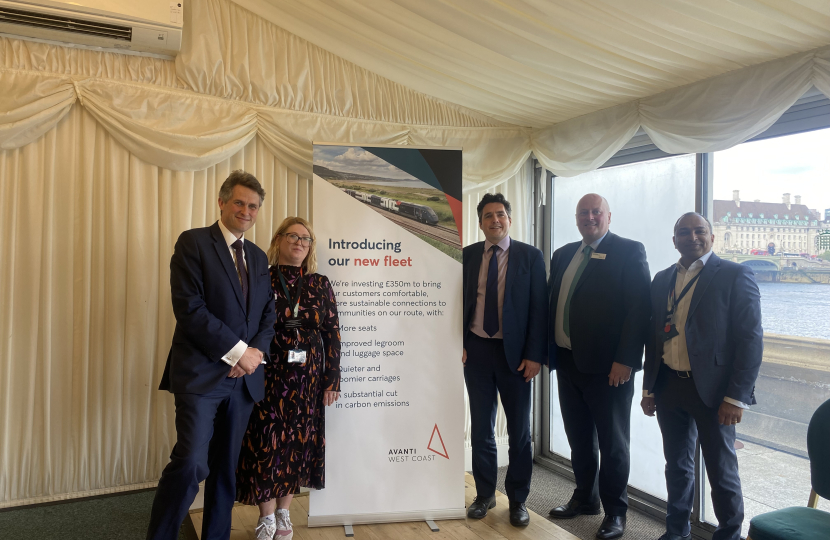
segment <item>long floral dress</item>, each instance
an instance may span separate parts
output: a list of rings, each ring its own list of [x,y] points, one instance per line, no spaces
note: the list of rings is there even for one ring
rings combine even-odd
[[[299,492],[300,487],[323,489],[325,478],[325,423],[323,391],[340,391],[340,345],[339,326],[334,292],[327,277],[319,274],[305,275],[298,312],[303,325],[299,330],[300,347],[295,329],[284,328],[291,310],[275,267],[270,267],[277,315],[275,326],[276,334],[270,349],[271,361],[265,365],[265,398],[254,406],[240,454],[236,478],[237,500],[246,504],[256,504]],[[280,265],[291,295],[295,297],[300,273],[300,267]],[[287,364],[288,350],[301,347],[308,352],[305,364]]]

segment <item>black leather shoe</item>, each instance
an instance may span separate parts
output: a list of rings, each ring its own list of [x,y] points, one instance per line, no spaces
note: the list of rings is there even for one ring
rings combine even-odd
[[[467,509],[467,517],[475,519],[483,519],[487,514],[489,509],[496,507],[496,501],[495,496],[489,497],[484,497],[476,496],[474,500]]]
[[[594,504],[584,504],[572,499],[564,505],[553,508],[549,511],[549,515],[554,518],[565,519],[573,518],[579,515],[596,515],[600,514],[600,503],[598,502]]]
[[[621,537],[624,533],[626,522],[626,516],[618,516],[606,515],[599,529],[596,534],[596,538],[602,540],[612,539]]]
[[[657,540],[691,540],[691,533],[685,536],[682,536],[666,532]]]
[[[529,525],[529,515],[524,502],[509,501],[509,505],[510,523],[515,527],[523,527]]]

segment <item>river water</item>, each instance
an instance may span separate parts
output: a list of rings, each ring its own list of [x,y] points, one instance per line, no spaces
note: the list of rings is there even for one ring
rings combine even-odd
[[[830,340],[830,285],[822,284],[811,284],[759,282],[764,332]]]

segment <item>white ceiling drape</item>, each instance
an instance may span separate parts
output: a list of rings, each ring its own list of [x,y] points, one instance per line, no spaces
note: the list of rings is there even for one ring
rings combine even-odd
[[[830,2],[823,0],[375,0],[369,2],[351,0],[233,0],[240,5],[292,33],[355,64],[412,89],[461,105],[508,123],[539,128],[732,71],[830,44]]]
[[[119,61],[116,55],[84,53],[53,46],[0,39],[0,147],[9,149],[28,144],[53,127],[77,101],[122,145],[143,161],[174,170],[193,171],[210,167],[238,151],[258,134],[273,154],[299,174],[310,177],[312,141],[363,144],[410,144],[462,147],[465,193],[488,188],[516,175],[531,152],[550,170],[559,176],[573,176],[599,167],[642,127],[660,149],[670,153],[705,152],[725,149],[757,135],[768,127],[812,85],[830,94],[830,46],[764,62],[538,128],[510,125],[473,110],[432,97],[368,71],[277,26],[227,0],[202,0],[188,3],[183,50],[175,63],[156,60]],[[823,10],[793,1],[791,13],[780,20],[802,29],[797,44],[793,34],[769,22],[762,33],[759,20],[771,17],[772,10],[743,21],[732,21],[742,37],[732,44],[758,39],[778,27],[779,37],[771,42],[785,41],[791,49],[823,39],[822,32],[801,19],[823,20]],[[360,12],[376,25],[393,1],[378,1]],[[593,70],[585,58],[582,66],[570,73],[575,81]],[[578,11],[607,4],[585,1],[567,4]],[[457,27],[458,32],[482,22],[476,15]],[[746,0],[742,9],[763,10],[757,2]],[[492,76],[504,75],[506,85],[510,77],[494,64]],[[488,2],[482,2],[482,14],[495,8]],[[333,14],[344,4],[330,0]],[[655,47],[652,54],[661,58],[667,52]],[[668,6],[687,6],[678,0],[668,0]],[[535,4],[522,4],[528,15]],[[452,76],[463,79],[464,70],[458,70]],[[643,9],[652,3],[643,0],[637,4]],[[597,34],[598,43],[612,38]],[[691,47],[691,36],[681,40]],[[456,62],[464,60],[462,48]]]

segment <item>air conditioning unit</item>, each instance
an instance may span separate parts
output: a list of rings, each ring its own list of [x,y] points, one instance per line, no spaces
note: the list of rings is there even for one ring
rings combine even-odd
[[[183,0],[0,0],[0,33],[23,38],[30,38],[118,50],[152,53],[174,57],[180,49],[182,38]]]

